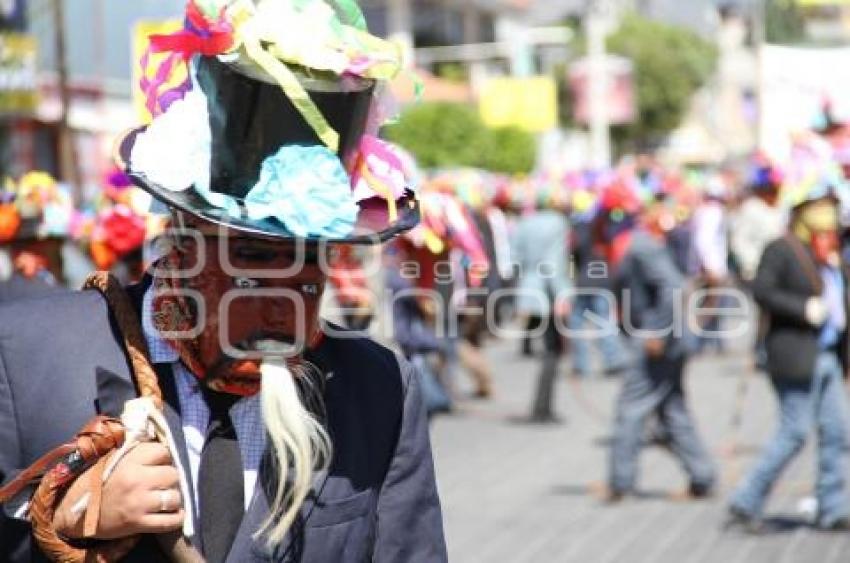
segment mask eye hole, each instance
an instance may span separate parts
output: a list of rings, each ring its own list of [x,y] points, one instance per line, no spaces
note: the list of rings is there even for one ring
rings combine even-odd
[[[240,289],[251,289],[255,288],[259,286],[259,281],[255,279],[244,277],[238,277],[234,279],[234,286]]]

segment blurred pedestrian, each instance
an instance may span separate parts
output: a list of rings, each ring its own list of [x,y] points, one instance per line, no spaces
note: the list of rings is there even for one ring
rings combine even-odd
[[[813,425],[817,426],[818,446],[817,505],[816,526],[825,529],[850,530],[850,507],[846,493],[847,407],[843,376],[847,367],[847,314],[848,290],[846,266],[841,263],[839,251],[837,202],[833,195],[832,186],[813,185],[803,200],[792,210],[791,232],[766,247],[753,284],[755,298],[770,318],[766,339],[767,367],[780,409],[778,429],[754,467],[731,497],[729,523],[756,532],[764,530],[762,511],[769,493],[785,468],[801,451]]]
[[[403,354],[417,369],[421,382],[423,400],[429,415],[451,411],[451,400],[446,384],[438,379],[436,367],[438,363],[445,363],[448,352],[446,340],[438,338],[434,326],[434,321],[439,305],[427,297],[428,293],[417,288],[412,278],[408,276],[405,266],[412,258],[406,250],[408,246],[400,241],[385,251],[386,286],[391,299],[392,311],[392,333]]]
[[[558,422],[558,418],[553,411],[553,396],[559,361],[565,348],[559,327],[564,325],[569,312],[569,302],[566,297],[572,286],[568,276],[569,224],[564,210],[555,202],[548,201],[545,197],[540,197],[535,211],[522,218],[517,225],[513,241],[513,255],[519,267],[516,307],[520,318],[524,319],[527,331],[526,338],[533,332],[542,335],[544,353],[529,418],[530,422],[539,423]]]
[[[575,276],[576,293],[573,299],[570,317],[571,347],[574,375],[581,377],[588,377],[593,371],[591,354],[594,343],[599,352],[603,371],[610,375],[617,374],[625,368],[625,359],[615,319],[611,296],[611,277],[609,271],[609,265],[603,252],[594,237],[592,222],[588,217],[582,217],[572,223],[572,253]],[[588,327],[589,336],[583,336],[583,331]]]
[[[699,307],[703,312],[699,324],[702,329],[698,339],[700,351],[713,347],[718,353],[724,350],[724,342],[721,333],[722,316],[717,310],[725,306],[726,300],[722,294],[723,289],[728,286],[729,272],[728,220],[726,210],[726,202],[729,195],[729,189],[721,175],[714,175],[708,178],[704,188],[703,199],[695,211],[692,222],[694,251],[698,262],[700,275],[698,282],[699,286],[704,292],[705,297],[700,300]]]
[[[731,219],[730,246],[741,280],[745,286],[749,286],[754,280],[761,257],[768,244],[784,234],[787,223],[785,214],[778,204],[779,193],[782,183],[782,175],[779,169],[766,163],[756,165],[749,183],[749,194]]]
[[[616,407],[616,418],[610,455],[609,500],[617,501],[634,492],[638,473],[638,458],[643,442],[645,426],[649,416],[657,415],[663,432],[668,436],[672,453],[679,458],[690,480],[689,492],[694,497],[710,496],[716,480],[715,466],[697,432],[687,406],[683,376],[687,353],[684,342],[675,325],[682,298],[684,281],[664,243],[664,219],[662,206],[654,205],[641,212],[641,202],[632,189],[624,183],[615,183],[601,197],[597,231],[607,246],[609,258],[613,268],[615,293],[619,296],[620,317],[632,363],[625,376]]]
[[[751,292],[754,279],[765,248],[772,242],[783,235],[787,227],[786,214],[779,205],[779,193],[783,180],[782,172],[776,167],[766,162],[758,162],[751,175],[749,183],[749,194],[733,216],[730,232],[730,248],[736,264],[740,283],[745,289]],[[760,369],[766,366],[766,353],[764,347],[764,338],[767,328],[767,317],[761,311],[758,316],[755,341],[755,366]]]
[[[369,289],[367,280],[360,257],[352,245],[340,245],[336,253],[330,260],[330,270],[328,279],[334,290],[334,295],[346,327],[356,331],[368,331],[374,315],[373,311],[374,307],[372,293]]]

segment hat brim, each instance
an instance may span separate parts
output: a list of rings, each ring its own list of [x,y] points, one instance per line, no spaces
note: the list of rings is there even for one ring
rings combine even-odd
[[[246,217],[232,217],[223,210],[210,204],[192,188],[181,190],[168,189],[149,180],[144,173],[130,169],[129,162],[137,135],[145,131],[143,127],[129,130],[118,140],[114,157],[120,168],[124,170],[136,185],[166,205],[176,208],[202,220],[253,236],[279,240],[303,240],[334,244],[353,244],[366,245],[383,243],[415,227],[420,221],[419,203],[413,191],[406,190],[405,195],[396,202],[399,217],[391,222],[386,202],[377,198],[360,202],[360,210],[352,233],[340,238],[314,237],[300,237],[288,230],[284,224],[274,219],[253,220]]]

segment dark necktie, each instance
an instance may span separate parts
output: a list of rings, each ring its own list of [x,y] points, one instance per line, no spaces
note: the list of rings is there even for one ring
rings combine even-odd
[[[201,531],[205,556],[208,563],[222,563],[226,559],[241,522],[244,512],[244,493],[242,460],[236,434],[229,413],[229,409],[239,397],[204,390],[204,397],[210,410],[210,420],[201,457],[198,478],[198,488]]]

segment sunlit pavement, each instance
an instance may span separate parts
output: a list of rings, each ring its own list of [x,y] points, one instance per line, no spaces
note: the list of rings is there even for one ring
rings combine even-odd
[[[495,372],[497,396],[491,401],[461,401],[453,415],[436,418],[432,433],[451,561],[458,562],[719,562],[827,562],[850,561],[850,534],[816,532],[806,525],[800,505],[813,489],[814,458],[812,444],[788,469],[771,498],[767,513],[783,523],[783,532],[754,537],[723,529],[726,497],[773,430],[775,402],[764,376],[748,375],[744,402],[736,404],[741,388],[741,374],[748,370],[749,356],[743,352],[701,357],[691,362],[687,378],[691,404],[700,428],[720,466],[723,479],[715,499],[704,501],[674,500],[688,484],[672,456],[658,447],[647,448],[641,456],[640,496],[611,507],[603,503],[598,492],[605,478],[611,414],[618,382],[598,375],[576,384],[568,380],[569,364],[565,359],[557,393],[557,411],[565,420],[560,426],[528,426],[516,421],[528,411],[537,370],[536,360],[518,356],[518,342],[489,342],[486,350]],[[742,423],[736,431],[733,419],[738,406],[743,405]],[[462,392],[470,387],[461,373],[458,384]]]

